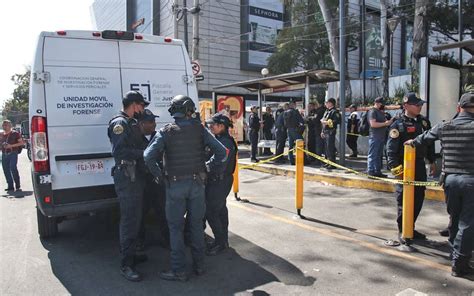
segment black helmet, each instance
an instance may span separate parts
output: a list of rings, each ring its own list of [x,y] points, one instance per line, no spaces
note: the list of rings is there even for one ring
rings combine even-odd
[[[140,92],[136,91],[128,91],[125,95],[122,101],[123,104],[126,105],[130,104],[134,102],[137,103],[141,103],[145,104],[145,107],[149,105],[149,102],[145,100],[143,96]]]
[[[187,113],[194,113],[196,109],[193,101],[190,97],[183,95],[177,95],[172,99],[170,107],[168,110],[170,114],[174,117],[182,117],[186,116]]]

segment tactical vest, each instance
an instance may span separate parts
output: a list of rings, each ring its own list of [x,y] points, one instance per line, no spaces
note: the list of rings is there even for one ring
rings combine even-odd
[[[203,126],[197,121],[189,125],[181,126],[175,123],[167,125],[163,130],[165,145],[164,163],[166,174],[169,176],[182,176],[198,174],[206,171],[205,164],[205,148],[203,136]]]
[[[298,127],[298,123],[297,119],[296,114],[294,114],[295,111],[298,112],[294,109],[288,109],[283,113],[284,125],[287,128],[294,128]]]
[[[440,138],[442,145],[443,156],[442,171],[448,174],[467,174],[474,175],[474,155],[472,151],[474,147],[474,122],[461,125],[454,125],[450,123],[445,124],[441,129]]]
[[[223,136],[227,138],[230,140],[233,146],[234,150],[230,150],[230,154],[228,155],[229,159],[228,160],[228,164],[224,172],[224,175],[232,175],[235,169],[236,165],[236,156],[238,149],[238,148],[234,139],[228,134],[227,134]]]

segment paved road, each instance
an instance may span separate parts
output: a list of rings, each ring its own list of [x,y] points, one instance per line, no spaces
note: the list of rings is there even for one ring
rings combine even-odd
[[[26,155],[21,154],[20,167],[25,197],[4,196],[0,201],[0,287],[1,295],[202,295],[332,295],[336,294],[355,295],[395,295],[402,292],[409,296],[417,290],[421,293],[443,295],[474,295],[474,284],[473,280],[452,278],[449,274],[448,246],[436,232],[447,224],[444,204],[427,201],[417,224],[417,229],[428,234],[430,241],[417,244],[419,252],[408,254],[383,246],[384,239],[396,237],[394,196],[390,194],[336,187],[314,182],[305,183],[305,202],[303,212],[307,220],[294,219],[294,179],[247,171],[241,173],[241,196],[249,199],[251,203],[238,203],[229,197],[231,249],[227,253],[207,259],[208,273],[200,278],[193,277],[188,283],[165,282],[158,278],[158,272],[168,266],[168,251],[158,246],[152,238],[148,252],[151,260],[138,268],[146,275],[142,283],[131,283],[122,279],[118,271],[117,218],[115,212],[61,222],[59,238],[41,241],[37,234],[35,203],[29,178],[29,165]],[[153,236],[153,221],[149,222]]]

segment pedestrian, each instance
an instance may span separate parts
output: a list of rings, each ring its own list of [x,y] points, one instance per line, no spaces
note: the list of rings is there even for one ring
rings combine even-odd
[[[236,156],[238,148],[234,139],[229,133],[229,128],[233,127],[229,118],[220,114],[215,114],[208,122],[210,130],[228,151],[228,156],[223,170],[209,172],[208,182],[206,186],[206,219],[214,235],[214,243],[207,249],[207,255],[213,256],[218,254],[229,247],[228,236],[228,223],[229,225],[228,210],[226,204],[226,199],[233,185],[233,175],[236,165]]]
[[[386,137],[387,129],[393,122],[394,118],[387,120],[383,111],[384,107],[384,101],[383,97],[377,97],[374,102],[374,107],[368,111],[368,118],[370,127],[369,130],[369,148],[367,160],[367,173],[372,176],[381,177],[387,177],[387,175],[382,173],[382,161],[384,146],[386,141]]]
[[[163,182],[159,183],[154,182],[154,177],[147,168],[146,173],[143,206],[142,220],[138,236],[137,249],[136,247],[137,252],[143,252],[145,249],[146,234],[145,219],[150,209],[153,209],[156,216],[158,226],[160,235],[160,241],[163,246],[169,248],[169,232],[165,214],[165,203],[166,199],[165,194],[165,190]],[[143,138],[144,150],[152,140],[156,133],[156,120],[159,116],[153,114],[151,110],[145,109],[142,118],[140,119],[140,123],[143,134]],[[158,163],[161,169],[163,167],[163,163],[161,156]]]
[[[286,144],[287,136],[287,131],[284,125],[283,112],[289,109],[289,105],[288,103],[284,103],[276,112],[276,119],[275,123],[276,135],[276,150],[275,155],[280,155],[284,153],[284,149]],[[280,157],[274,161],[276,162],[274,163],[284,163],[286,162],[284,157]]]
[[[311,103],[308,104],[308,114],[305,119],[305,120],[307,127],[307,150],[313,153],[316,153],[316,145],[315,124],[315,119],[316,111],[315,104],[311,102]],[[309,162],[313,162],[315,159],[309,156],[308,161]]]
[[[352,154],[348,156],[356,158],[358,155],[358,147],[357,143],[358,139],[358,134],[359,116],[357,112],[357,106],[353,104],[349,106],[350,115],[347,124],[347,133],[346,142],[349,147],[352,151]]]
[[[189,225],[191,244],[191,251],[193,262],[193,270],[196,275],[202,275],[204,271],[205,243],[204,239],[203,220],[205,216],[205,192],[206,172],[216,170],[222,167],[226,159],[226,148],[201,124],[200,119],[196,117],[194,101],[189,97],[184,95],[177,95],[172,99],[170,108],[168,110],[175,121],[165,126],[157,133],[144,153],[145,163],[155,178],[155,182],[159,183],[164,180],[166,188],[166,216],[170,233],[171,260],[171,268],[160,273],[160,278],[175,281],[188,281],[186,270],[186,256],[184,238],[185,215]],[[206,146],[214,154],[206,163],[205,155]],[[164,154],[164,166],[163,170],[159,167],[158,163],[162,154]]]
[[[405,112],[402,116],[395,120],[390,127],[389,136],[387,143],[388,165],[392,173],[395,177],[402,178],[404,157],[404,143],[408,140],[413,139],[424,132],[430,129],[430,121],[420,114],[424,101],[417,97],[415,93],[407,93],[403,99]],[[416,150],[415,171],[415,181],[427,181],[425,162],[426,158],[431,165],[431,173],[433,174],[435,170],[435,154],[434,145],[427,145]],[[396,187],[397,209],[397,222],[400,242],[404,244],[409,244],[410,242],[402,238],[403,189],[403,185],[398,184]],[[415,222],[422,208],[425,194],[425,186],[416,186],[414,191],[414,222]],[[414,239],[426,239],[426,235],[414,229]]]
[[[272,130],[274,126],[275,122],[272,111],[271,107],[266,107],[266,112],[262,114],[263,126],[263,135],[265,140],[273,140]],[[266,156],[272,155],[271,151],[269,147],[265,147],[267,148],[264,148],[263,155],[268,155]]]
[[[261,125],[260,119],[258,115],[258,111],[259,107],[254,105],[252,106],[251,107],[251,113],[249,117],[249,137],[251,145],[251,161],[254,162],[260,162],[257,158],[257,154],[259,137],[259,132]]]
[[[115,188],[120,208],[120,231],[121,273],[127,280],[134,281],[139,281],[143,278],[136,269],[136,265],[147,260],[146,254],[137,255],[136,250],[138,235],[142,217],[143,205],[143,197],[145,174],[145,168],[143,158],[144,145],[143,144],[143,137],[137,119],[139,119],[148,103],[140,93],[135,91],[129,91],[124,97],[122,101],[123,108],[121,112],[110,120],[108,128],[108,136],[112,145],[112,156],[114,157],[115,165],[112,170]]]
[[[321,137],[325,139],[326,146],[325,149],[325,156],[329,161],[336,162],[336,158],[335,155],[336,151],[335,142],[337,127],[341,122],[340,112],[335,108],[336,102],[335,98],[331,98],[326,101],[326,110],[321,121],[323,127]],[[326,168],[332,168],[332,165],[326,164],[323,166]]]
[[[442,172],[440,180],[445,192],[447,203],[447,210],[450,216],[449,235],[449,241],[452,248],[452,276],[461,277],[474,274],[474,268],[469,264],[474,246],[474,198],[472,194],[474,189],[474,160],[472,152],[474,145],[474,92],[462,94],[459,104],[459,116],[452,120],[438,124],[432,129],[418,136],[413,140],[409,140],[405,144],[411,144],[420,149],[427,146],[432,146],[436,140],[440,140],[442,148]]]
[[[284,127],[286,128],[288,136],[289,148],[290,150],[294,148],[296,140],[303,139],[301,132],[301,128],[304,127],[304,120],[299,111],[295,107],[295,101],[291,100],[288,106],[288,110],[284,111],[283,115]],[[289,160],[291,165],[295,165],[294,154],[291,150],[288,155]]]
[[[4,190],[8,192],[17,191],[21,191],[20,176],[17,167],[18,160],[18,156],[22,149],[25,143],[20,134],[20,133],[12,128],[12,124],[10,120],[3,120],[2,124],[3,132],[0,136],[0,143],[2,143],[2,166],[6,182],[7,182],[7,188]]]

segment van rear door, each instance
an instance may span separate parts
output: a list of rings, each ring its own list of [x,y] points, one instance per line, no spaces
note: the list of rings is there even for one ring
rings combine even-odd
[[[196,87],[194,82],[188,83],[185,81],[188,76],[193,74],[189,73],[189,60],[181,42],[177,41],[170,43],[163,42],[159,43],[144,43],[120,41],[119,47],[121,62],[123,89],[124,93],[129,90],[139,90],[150,102],[149,108],[159,117],[157,120],[158,128],[165,124],[173,121],[168,111],[169,105],[171,100],[175,95],[182,94],[187,95],[197,101]]]
[[[107,134],[108,122],[121,107],[122,90],[120,73],[118,41],[77,39],[62,36],[60,37],[45,37],[43,55],[44,72],[49,72],[50,80],[45,86],[47,127],[48,129],[50,166],[55,204],[85,201],[101,198],[114,197],[113,181],[110,175],[111,168],[114,164],[110,152],[110,144]]]

